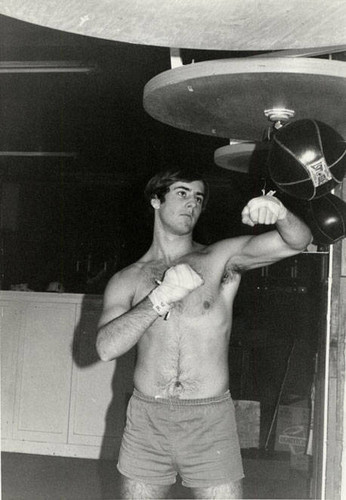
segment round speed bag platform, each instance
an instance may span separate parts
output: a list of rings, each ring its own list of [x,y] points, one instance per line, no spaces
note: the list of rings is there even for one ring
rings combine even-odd
[[[259,168],[263,163],[264,165],[268,155],[269,147],[268,143],[262,142],[264,143],[241,143],[226,145],[215,150],[214,155],[214,161],[216,165],[225,169],[248,174],[251,169],[251,165],[254,164]]]
[[[38,25],[91,37],[136,44],[208,50],[256,50],[254,51],[293,49],[312,47],[338,46],[346,44],[346,6],[343,0],[333,0],[330,5],[324,0],[313,0],[313,2],[267,0],[263,2],[256,0],[219,0],[215,3],[208,0],[184,1],[180,0],[10,0],[1,3],[1,14]]]
[[[144,109],[155,119],[168,125],[190,132],[235,140],[253,142],[261,142],[272,124],[268,119],[266,111],[278,109],[294,110],[296,120],[311,118],[324,122],[346,137],[346,62],[308,58],[249,58],[225,59],[200,62],[178,67],[162,73],[151,79],[144,87],[143,98]]]

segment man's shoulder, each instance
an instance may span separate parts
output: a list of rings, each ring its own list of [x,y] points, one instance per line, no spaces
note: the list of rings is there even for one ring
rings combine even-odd
[[[143,264],[139,261],[137,261],[123,268],[116,273],[112,278],[113,280],[113,278],[117,280],[128,280],[135,279],[141,272],[143,268]]]
[[[107,290],[112,290],[120,286],[124,288],[130,288],[133,286],[135,286],[141,271],[141,267],[137,263],[133,263],[117,271],[109,280],[107,286]]]

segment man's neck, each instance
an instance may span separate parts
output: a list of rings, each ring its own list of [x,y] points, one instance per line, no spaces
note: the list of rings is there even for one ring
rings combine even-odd
[[[173,263],[177,260],[183,256],[192,252],[196,248],[196,244],[193,242],[191,234],[182,236],[174,235],[161,234],[159,235],[155,234],[153,240],[152,244],[149,251],[150,257],[154,260],[161,260],[168,264],[168,265]]]

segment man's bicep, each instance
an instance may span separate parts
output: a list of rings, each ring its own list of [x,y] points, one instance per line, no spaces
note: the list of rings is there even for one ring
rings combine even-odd
[[[126,281],[122,280],[111,280],[105,289],[103,300],[103,309],[98,324],[98,328],[100,328],[114,319],[120,316],[126,312],[131,308],[132,300],[132,289]]]
[[[225,271],[229,271],[232,266],[234,270],[241,264],[243,264],[243,253],[246,246],[251,237],[252,236],[240,236],[221,240],[209,246],[209,251],[212,259],[213,275],[220,275],[220,279],[225,272]]]
[[[269,265],[274,263],[280,260],[294,255],[299,252],[293,250],[284,242],[277,231],[270,231],[261,235],[247,237],[239,242],[239,247],[230,259],[229,264],[240,270],[248,270]]]
[[[214,253],[216,262],[228,269],[232,269],[240,272],[269,265],[282,259],[293,255],[296,253],[285,244],[277,231],[270,231],[270,232],[255,236],[250,235],[237,237],[220,241],[212,247],[212,252]]]

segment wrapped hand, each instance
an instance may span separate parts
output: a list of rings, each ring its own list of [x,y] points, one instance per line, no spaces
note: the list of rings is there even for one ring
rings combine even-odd
[[[174,302],[181,300],[204,283],[203,279],[186,263],[182,263],[170,268],[165,272],[164,277],[160,285],[149,294],[149,298],[153,304],[154,309],[161,315],[162,315],[168,312]]]
[[[277,221],[285,218],[287,214],[287,210],[279,199],[268,193],[268,194],[251,199],[242,211],[242,223],[252,226],[259,224],[271,225],[276,223]]]

